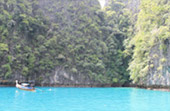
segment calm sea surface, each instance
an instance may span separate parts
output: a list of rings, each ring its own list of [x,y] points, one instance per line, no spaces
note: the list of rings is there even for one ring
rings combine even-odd
[[[39,90],[35,92],[29,92],[20,90],[16,88],[2,87],[0,87],[0,111],[170,111],[170,92],[167,92],[153,91],[141,89],[131,88],[52,88],[50,87],[38,88],[44,91],[43,92]]]

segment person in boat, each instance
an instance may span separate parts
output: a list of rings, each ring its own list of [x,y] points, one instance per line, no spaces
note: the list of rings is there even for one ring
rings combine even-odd
[[[27,83],[19,83],[17,79],[16,81],[16,87],[22,90],[33,91],[35,91],[35,89],[31,84]]]

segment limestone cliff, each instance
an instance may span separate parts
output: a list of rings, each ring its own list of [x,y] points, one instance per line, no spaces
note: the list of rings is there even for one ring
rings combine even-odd
[[[134,36],[131,40],[130,44],[132,45],[131,49],[133,50],[132,59],[132,60],[129,65],[130,74],[132,79],[134,83],[141,85],[154,86],[170,86],[170,70],[169,64],[170,60],[169,59],[170,55],[169,50],[170,50],[169,41],[170,33],[169,35],[169,7],[170,2],[167,0],[164,1],[160,0],[154,1],[150,0],[144,1],[146,0],[140,0],[140,9],[136,12],[138,12],[137,21],[135,24],[136,25],[134,31]],[[168,7],[168,8],[164,8],[164,7]],[[163,10],[158,10],[161,9]]]
[[[170,48],[169,39],[167,39],[166,42],[167,49],[163,51],[163,50],[160,49],[160,44],[155,45],[151,50],[150,55],[151,61],[150,59],[149,68],[149,75],[147,76],[147,80],[146,84],[149,86],[156,85],[166,86],[170,86],[170,52],[169,54]]]
[[[158,35],[165,36],[169,26],[163,22],[166,21],[160,16],[158,20],[156,15],[152,15],[154,18],[148,16],[147,13],[154,14],[149,10],[150,5],[143,4],[143,12],[139,19],[138,14],[142,9],[139,8],[141,0],[105,0],[105,7],[109,6],[112,1],[113,6],[105,10],[106,14],[101,8],[98,0],[28,0],[18,1],[2,0],[0,3],[0,69],[0,80],[5,79],[11,83],[18,79],[22,81],[34,80],[38,85],[94,85],[116,85],[121,86],[130,82],[129,77],[129,72],[126,71],[128,64],[127,59],[125,61],[123,49],[124,51],[123,41],[127,38],[133,38],[135,34],[141,31],[143,35],[139,36],[140,39],[137,44],[133,44],[131,50],[138,48],[137,52],[133,59],[134,60],[139,57],[134,63],[131,72],[135,71],[133,76],[131,73],[132,80],[136,80],[136,84],[152,86],[154,85],[163,86],[170,86],[170,45],[168,37],[165,37],[161,40],[155,40],[157,44],[151,45],[146,45],[146,43],[153,34],[152,32],[156,33],[155,39]],[[124,8],[128,8],[132,14],[130,19],[128,14],[123,14],[125,10],[123,11],[114,10],[116,5],[121,5],[120,6]],[[150,26],[150,21],[153,21],[161,26],[157,29]],[[149,27],[147,33],[141,29],[141,24],[144,27]],[[165,18],[166,20],[169,14],[167,10],[165,10]],[[157,8],[152,8],[156,10],[155,13],[162,14],[161,10],[156,11]],[[140,26],[135,27],[137,20]],[[127,28],[133,31],[129,34]],[[133,23],[129,22],[131,18],[133,19]],[[142,16],[146,14],[144,21]],[[145,50],[143,50],[143,46],[147,46]],[[144,7],[149,7],[146,11]],[[144,56],[146,61],[142,61]],[[164,5],[167,3],[159,2]],[[167,27],[161,27],[162,24],[162,26],[167,25]],[[121,2],[125,3],[125,7]],[[146,71],[146,75],[142,73]],[[143,40],[144,36],[146,39]],[[151,34],[146,36],[146,34]]]

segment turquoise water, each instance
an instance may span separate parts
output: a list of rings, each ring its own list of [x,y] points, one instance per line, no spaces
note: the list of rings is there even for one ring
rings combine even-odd
[[[39,90],[36,91],[38,92],[29,92],[20,90],[15,88],[11,88],[7,87],[8,88],[0,88],[0,111],[170,111],[170,92],[165,92],[146,90],[142,89],[130,88],[52,88],[48,87],[44,88],[39,88],[45,92],[43,92]]]

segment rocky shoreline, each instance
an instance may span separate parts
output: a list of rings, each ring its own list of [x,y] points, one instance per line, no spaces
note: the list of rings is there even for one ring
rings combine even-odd
[[[170,89],[152,89],[148,88],[148,90],[160,91],[169,92],[170,92]]]
[[[137,85],[138,89],[139,88],[150,90],[159,91],[163,91],[170,92],[170,86],[166,86],[154,85],[150,86],[142,85]]]
[[[38,84],[35,86],[42,87],[70,87],[85,88],[93,88],[97,87],[100,88],[100,87],[102,88],[107,87],[105,88],[110,87],[124,87],[139,88],[148,90],[159,91],[170,92],[170,86],[158,86],[154,85],[154,86],[138,85],[131,84],[127,85],[111,84]],[[15,87],[15,84],[13,83],[9,83],[11,84],[0,84],[0,87]]]

